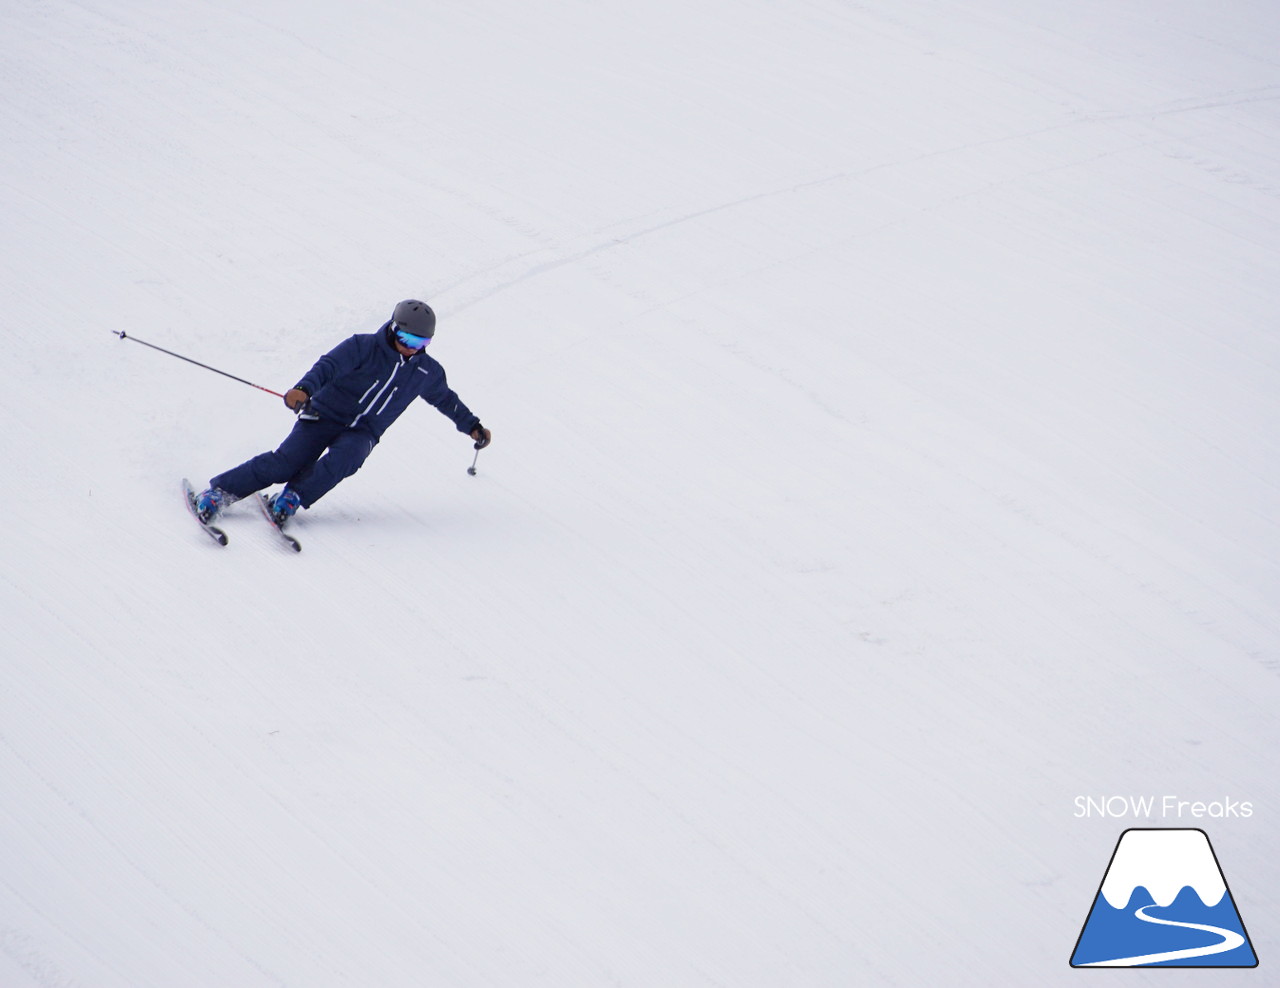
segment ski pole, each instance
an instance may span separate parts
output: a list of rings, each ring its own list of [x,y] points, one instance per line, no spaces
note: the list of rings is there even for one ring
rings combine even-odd
[[[477,472],[476,467],[476,463],[478,459],[479,452],[482,447],[478,442],[475,447],[476,452],[473,460],[473,464],[467,469],[467,473],[472,476],[476,476]]]
[[[283,394],[200,362],[193,359],[144,341],[136,337],[130,337],[123,331],[110,331],[122,340],[130,340],[206,369],[268,393],[277,397],[284,398]]]

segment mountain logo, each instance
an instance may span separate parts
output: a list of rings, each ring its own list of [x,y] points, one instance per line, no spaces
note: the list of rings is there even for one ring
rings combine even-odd
[[[1199,829],[1132,829],[1122,832],[1071,957],[1071,967],[1184,967],[1253,968],[1259,963],[1206,832]]]

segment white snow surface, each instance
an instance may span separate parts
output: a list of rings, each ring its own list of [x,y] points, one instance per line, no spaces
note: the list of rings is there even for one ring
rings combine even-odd
[[[1120,830],[1136,824],[1206,827],[1264,967],[1280,955],[1280,577],[1280,44],[1275,0],[971,0],[418,1],[11,0],[0,6],[0,262],[5,330],[0,525],[0,986],[625,986],[1072,985],[1068,958]],[[225,550],[196,530],[177,492],[279,442],[293,422],[278,399],[111,335],[119,330],[281,391],[346,335],[374,330],[402,297],[426,297],[440,314],[433,353],[495,437],[470,478],[471,444],[428,406],[409,410],[358,474],[296,520],[296,556],[244,505],[227,513]],[[1073,799],[1116,793],[1251,801],[1249,819],[1077,819]],[[1127,984],[1202,984],[1191,972],[1133,972]]]

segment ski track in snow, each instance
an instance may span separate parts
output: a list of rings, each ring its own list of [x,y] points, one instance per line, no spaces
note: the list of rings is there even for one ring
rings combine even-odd
[[[440,295],[447,299],[464,284],[479,279],[491,282],[461,301],[451,303],[451,310],[457,314],[529,279],[581,261],[613,248],[632,245],[648,236],[727,211],[829,185],[855,180],[880,171],[984,148],[1030,140],[1039,136],[1115,121],[1152,119],[1164,116],[1280,100],[1274,86],[1249,94],[1224,94],[1220,96],[1179,101],[1175,104],[1083,118],[1036,130],[938,150],[912,158],[834,174],[740,197],[660,221],[624,225],[632,228],[602,238],[603,230],[592,233],[585,246],[561,245],[506,259],[495,267],[470,273],[463,279],[440,287]],[[1162,135],[1147,142],[1024,173],[1021,177],[1005,179],[918,209],[940,209],[963,198],[980,195],[1014,182],[1071,168],[1087,166],[1107,156],[1126,153],[1138,147],[1170,142],[1171,138]],[[1268,195],[1280,195],[1280,188],[1267,183],[1227,178],[1231,181],[1241,181]],[[551,254],[550,258],[531,265],[527,262],[541,254]],[[517,269],[510,274],[500,273],[509,266]]]

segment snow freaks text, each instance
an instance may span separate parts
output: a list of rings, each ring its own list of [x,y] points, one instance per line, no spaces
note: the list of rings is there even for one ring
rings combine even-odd
[[[1075,796],[1073,817],[1078,818],[1096,818],[1173,819],[1203,819],[1250,818],[1254,812],[1253,802],[1226,798],[1211,801],[1185,800],[1173,795],[1155,796],[1114,795],[1108,796],[1081,796]]]

